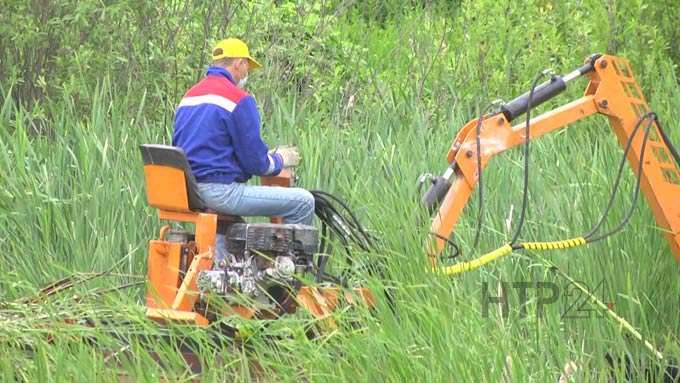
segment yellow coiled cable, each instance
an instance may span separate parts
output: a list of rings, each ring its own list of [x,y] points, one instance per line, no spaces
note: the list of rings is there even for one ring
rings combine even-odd
[[[507,244],[468,262],[463,262],[440,268],[440,272],[445,275],[455,275],[474,270],[484,265],[509,254],[515,249],[538,250],[548,250],[572,248],[587,244],[587,240],[583,236],[569,239],[557,241],[543,242],[524,242],[514,246]]]
[[[563,249],[575,247],[584,245],[587,243],[586,238],[580,237],[573,238],[564,240],[547,242],[524,242],[520,243],[521,247],[528,250],[546,250]]]
[[[446,275],[453,275],[462,273],[476,269],[484,265],[508,254],[512,252],[513,248],[508,244],[481,256],[473,260],[467,262],[457,263],[457,264],[441,268],[441,272]]]

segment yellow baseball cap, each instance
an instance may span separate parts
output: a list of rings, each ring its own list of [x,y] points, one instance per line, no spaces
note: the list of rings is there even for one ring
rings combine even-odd
[[[249,62],[249,69],[255,69],[263,67],[260,63],[250,56],[248,47],[242,40],[235,38],[228,38],[218,42],[212,50],[212,57],[213,61],[225,58],[247,58]]]

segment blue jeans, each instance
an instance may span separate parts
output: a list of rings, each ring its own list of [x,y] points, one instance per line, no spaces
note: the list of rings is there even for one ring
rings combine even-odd
[[[208,208],[223,214],[245,216],[282,216],[284,224],[300,224],[311,225],[314,213],[314,198],[310,192],[301,188],[289,188],[270,186],[257,186],[240,183],[223,184],[215,183],[198,183],[198,191]],[[224,259],[226,251],[226,239],[224,235],[217,234],[216,243],[215,265]]]

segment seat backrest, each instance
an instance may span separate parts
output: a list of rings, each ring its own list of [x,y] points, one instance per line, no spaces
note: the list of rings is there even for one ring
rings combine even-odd
[[[184,212],[205,210],[205,205],[198,192],[196,181],[193,175],[185,154],[181,148],[167,145],[144,144],[140,146],[144,166],[147,200],[150,206],[165,210]]]

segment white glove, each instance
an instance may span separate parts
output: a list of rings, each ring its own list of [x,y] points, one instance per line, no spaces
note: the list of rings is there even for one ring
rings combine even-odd
[[[283,166],[287,168],[294,167],[298,165],[300,161],[300,156],[297,147],[293,146],[282,146],[275,150],[275,152],[281,155],[283,160]]]

